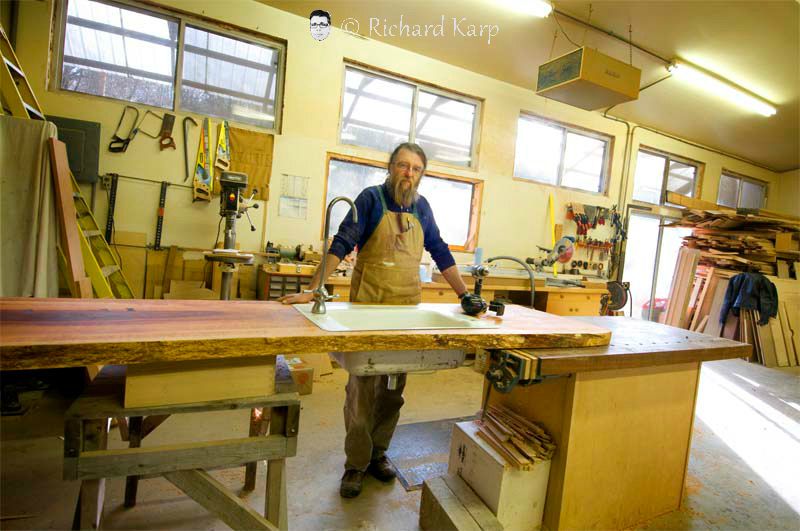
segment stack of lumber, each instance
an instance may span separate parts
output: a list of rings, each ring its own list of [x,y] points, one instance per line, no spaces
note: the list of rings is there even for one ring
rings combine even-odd
[[[686,207],[680,219],[665,226],[693,228],[691,235],[685,236],[673,277],[665,319],[666,324],[712,335],[736,339],[753,345],[753,360],[768,366],[798,365],[799,358],[800,320],[798,309],[800,302],[800,281],[791,279],[792,269],[797,280],[800,270],[800,219],[763,211],[756,214],[742,212],[670,193],[667,201]],[[723,324],[719,322],[720,312],[730,279],[740,272],[759,272],[766,275],[776,285],[779,302],[778,316],[765,325],[758,325],[759,316],[757,311],[745,310],[738,317],[730,313]]]
[[[530,470],[535,463],[550,460],[556,448],[550,436],[541,427],[517,414],[511,410],[502,406],[491,405],[487,409],[481,419],[475,422],[479,425],[478,435],[497,451],[513,467],[520,470]]]
[[[686,328],[690,318],[689,311],[689,304],[694,298],[699,289],[699,284],[695,275],[701,254],[698,250],[682,247],[679,252],[678,259],[674,270],[664,323],[671,326]]]
[[[759,326],[760,315],[757,310],[741,310],[739,316],[729,313],[724,324],[719,322],[720,312],[730,279],[740,273],[738,271],[702,266],[697,266],[693,283],[682,282],[681,286],[691,285],[689,298],[683,318],[684,328],[717,337],[721,336],[753,345],[753,354],[750,360],[771,367],[800,366],[800,285],[800,281],[792,279],[783,279],[772,276],[766,276],[776,287],[778,298],[778,314],[776,318],[770,318],[767,324]]]
[[[692,204],[684,211],[681,219],[665,225],[673,227],[688,227],[693,229],[691,235],[684,238],[684,246],[700,251],[699,264],[738,271],[756,271],[789,279],[789,272],[794,262],[800,261],[800,244],[797,239],[800,228],[800,220],[771,213],[747,214],[724,208],[703,201],[692,200]]]

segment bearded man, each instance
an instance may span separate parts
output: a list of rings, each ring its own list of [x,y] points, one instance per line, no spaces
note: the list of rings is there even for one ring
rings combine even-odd
[[[351,281],[350,300],[354,302],[381,304],[418,304],[422,298],[419,269],[423,248],[428,251],[444,277],[460,299],[465,312],[473,315],[485,311],[486,303],[480,297],[468,293],[448,246],[441,237],[428,201],[417,191],[427,165],[427,158],[422,148],[415,143],[403,143],[396,147],[389,159],[387,180],[382,184],[364,189],[355,200],[359,221],[354,223],[352,209],[342,222],[326,257],[326,271],[334,271],[342,259],[358,245],[358,254]],[[346,434],[345,445],[346,463],[340,489],[341,497],[351,498],[360,495],[365,472],[382,481],[392,481],[396,475],[385,455],[396,427],[404,400],[402,396],[407,374],[399,374],[396,389],[388,389],[388,376],[355,376],[351,374],[347,383],[344,411]],[[311,302],[313,296],[310,292],[282,297],[280,301],[286,304]],[[322,282],[319,268],[313,278],[309,289],[314,291]]]

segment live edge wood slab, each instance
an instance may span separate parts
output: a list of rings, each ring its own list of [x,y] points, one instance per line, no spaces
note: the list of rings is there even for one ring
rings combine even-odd
[[[321,330],[290,306],[264,301],[210,301],[0,298],[0,369],[13,370],[115,364],[123,365],[163,361],[177,361],[320,352],[445,349],[556,348],[601,346],[609,344],[611,332],[595,325],[513,305],[508,305],[504,316],[485,315],[481,318],[494,321],[501,326],[493,329],[406,330],[394,331],[332,332]],[[438,305],[449,306],[456,312],[459,305]]]

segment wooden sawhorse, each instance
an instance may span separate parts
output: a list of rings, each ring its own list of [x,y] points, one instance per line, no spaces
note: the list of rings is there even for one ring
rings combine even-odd
[[[300,406],[299,395],[291,391],[268,396],[139,408],[123,408],[125,367],[107,365],[67,411],[65,417],[64,480],[82,480],[73,526],[77,529],[98,529],[101,521],[105,488],[105,478],[124,476],[131,478],[163,476],[234,529],[288,529],[286,490],[285,459],[296,454]],[[270,415],[257,416],[251,413],[250,434],[256,434],[245,438],[112,450],[107,450],[107,435],[110,418],[130,418],[138,435],[137,445],[146,434],[145,427],[159,424],[158,420],[173,414],[225,410],[231,409],[260,409]],[[268,462],[264,517],[255,511],[207,473],[205,469],[228,468],[250,464],[252,468],[260,459]],[[130,495],[126,487],[126,504]],[[135,487],[131,493],[135,504]]]

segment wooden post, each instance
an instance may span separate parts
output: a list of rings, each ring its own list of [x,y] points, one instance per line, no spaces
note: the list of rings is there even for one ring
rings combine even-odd
[[[267,478],[265,498],[265,516],[267,520],[281,530],[288,530],[286,479],[286,464],[285,459],[274,459],[267,462]],[[288,407],[272,408],[269,430],[269,435],[285,435]]]
[[[129,448],[136,448],[141,447],[143,418],[140,416],[135,417],[131,417],[129,421]],[[124,506],[129,508],[136,506],[136,501],[138,486],[138,476],[128,476],[126,479],[126,485],[124,499]]]
[[[86,480],[82,481],[77,504],[75,518],[73,522],[73,529],[87,529],[94,530],[99,529],[102,518],[105,492],[105,477],[100,479]],[[83,427],[82,442],[82,451],[103,450],[107,447],[108,419],[93,419],[84,421]]]
[[[270,408],[251,408],[249,434],[251,437],[265,435],[270,419]],[[257,470],[258,462],[254,462],[246,464],[245,483],[243,489],[246,491],[251,491],[255,489],[257,474]]]

